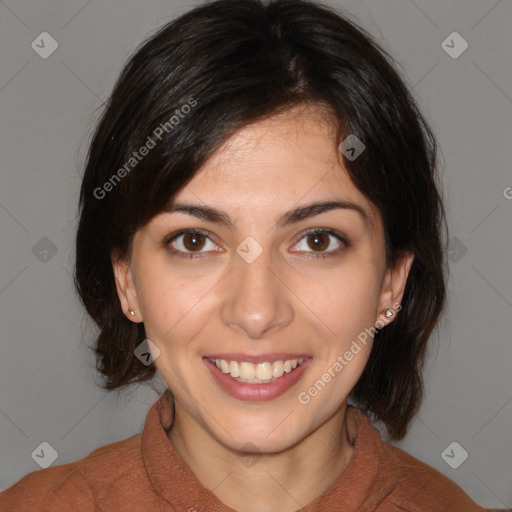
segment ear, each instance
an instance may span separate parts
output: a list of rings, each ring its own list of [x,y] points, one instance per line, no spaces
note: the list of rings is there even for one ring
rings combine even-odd
[[[377,316],[376,326],[383,327],[393,321],[397,314],[402,308],[401,303],[407,280],[414,258],[414,254],[405,250],[398,259],[393,267],[387,269],[383,281],[381,294],[377,312]],[[388,309],[392,311],[393,315],[389,317],[385,316]]]
[[[126,317],[133,322],[138,323],[143,321],[136,290],[133,274],[128,260],[126,257],[122,257],[115,253],[111,254],[111,259],[116,286],[117,294],[121,304],[121,307]],[[130,314],[133,310],[134,315]]]

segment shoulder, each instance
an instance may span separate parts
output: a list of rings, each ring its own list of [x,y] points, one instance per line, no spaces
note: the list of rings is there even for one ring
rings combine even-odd
[[[133,475],[140,471],[143,466],[140,446],[141,442],[141,434],[98,448],[85,457],[73,462],[31,472],[0,494],[0,511],[5,512],[22,512],[35,510],[56,512],[74,510],[85,512],[98,510],[96,500],[110,488],[114,482],[118,482],[126,474]]]
[[[482,512],[489,510],[479,506],[454,482],[439,471],[417,459],[401,449],[383,440],[379,431],[372,423],[368,415],[361,410],[351,407],[348,415],[349,436],[359,444],[359,462],[356,473],[366,473],[367,480],[372,475],[373,485],[369,492],[368,503],[375,512],[388,512],[392,511],[415,512]]]
[[[474,502],[457,484],[437,470],[415,458],[399,448],[383,441],[383,451],[387,466],[389,470],[389,474],[393,481],[393,490],[385,500],[404,510],[413,512],[426,510],[433,511],[447,511],[482,512],[486,510]]]

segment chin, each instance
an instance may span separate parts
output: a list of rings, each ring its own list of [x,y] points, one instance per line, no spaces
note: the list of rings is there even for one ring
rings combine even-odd
[[[258,419],[253,417],[241,422],[235,423],[229,423],[228,433],[223,430],[220,441],[226,446],[235,451],[247,452],[274,453],[281,452],[286,450],[308,436],[309,431],[305,430],[303,424],[299,427],[297,424],[287,425],[286,414],[281,417],[267,420]]]

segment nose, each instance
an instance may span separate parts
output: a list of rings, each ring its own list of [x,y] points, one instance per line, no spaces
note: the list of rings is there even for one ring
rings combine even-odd
[[[269,255],[265,251],[255,261],[248,263],[236,254],[234,258],[234,267],[229,274],[229,282],[226,283],[227,289],[226,297],[221,308],[221,319],[225,325],[243,333],[245,337],[255,340],[262,338],[270,332],[285,327],[290,324],[293,319],[294,313],[290,299],[291,293],[284,283],[284,279],[272,268]]]

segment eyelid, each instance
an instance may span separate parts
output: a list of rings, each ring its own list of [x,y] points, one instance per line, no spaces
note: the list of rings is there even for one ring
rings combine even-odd
[[[186,234],[198,234],[203,235],[208,238],[215,237],[213,233],[209,231],[204,229],[192,228],[183,228],[173,233],[165,238],[164,243],[168,244],[173,241],[180,236]]]
[[[331,235],[343,242],[348,243],[345,236],[342,233],[330,228],[314,227],[305,230],[299,233],[298,238],[299,241],[306,236],[312,234],[321,233]]]

